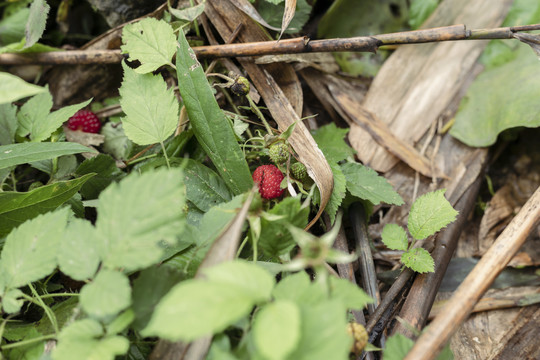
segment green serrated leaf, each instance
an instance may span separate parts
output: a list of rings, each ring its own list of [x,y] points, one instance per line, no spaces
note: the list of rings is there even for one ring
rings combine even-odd
[[[202,3],[197,5],[179,10],[172,7],[169,7],[169,12],[175,17],[180,20],[191,22],[195,20],[198,17],[204,12],[205,5],[206,4]]]
[[[284,225],[289,224],[301,228],[305,227],[308,223],[309,207],[302,207],[302,205],[300,197],[288,197],[281,201],[268,211],[268,213],[275,216],[280,216],[275,220],[270,220],[265,217],[261,218],[261,235],[259,239],[258,245],[263,252],[269,256],[277,257],[290,251],[297,244],[291,234]]]
[[[308,274],[302,271],[295,274],[287,276],[276,285],[272,293],[273,297],[278,300],[290,300],[301,305],[312,305],[320,302],[327,298],[326,290],[316,284],[312,284]]]
[[[354,156],[355,150],[348,145],[344,140],[349,130],[350,129],[343,129],[339,128],[333,123],[321,127],[313,132],[313,137],[329,163],[338,162],[345,159],[350,156]]]
[[[85,152],[95,153],[96,151],[80,144],[67,142],[58,142],[52,143],[49,142],[45,143],[23,143],[0,146],[0,169],[2,169],[17,165],[48,159],[52,159],[60,156]]]
[[[25,25],[30,14],[30,10],[26,7],[19,7],[16,11],[12,11],[9,15],[5,10],[1,20],[0,21],[0,45],[6,45],[12,43],[19,42],[24,36],[25,29]],[[3,96],[0,96],[0,99],[3,99]]]
[[[59,267],[62,272],[75,280],[84,281],[94,276],[98,268],[99,262],[99,255],[96,240],[96,233],[95,229],[90,222],[79,219],[72,219],[66,229],[61,240],[61,245],[57,255],[57,259]]]
[[[104,142],[102,146],[104,152],[112,156],[116,159],[120,160],[124,160],[128,159],[128,158],[133,146],[133,142],[127,137],[123,129],[122,124],[115,124],[108,122],[101,128],[101,134],[105,136]]]
[[[77,358],[83,360],[91,360],[95,359],[106,360],[114,360],[117,355],[125,354],[129,348],[129,342],[126,338],[119,336],[109,336],[100,338],[103,334],[103,329],[100,323],[92,319],[85,319],[75,321],[62,330],[59,336],[58,342],[52,353],[53,360],[69,360],[73,359],[73,354],[77,354]]]
[[[131,303],[131,288],[127,276],[117,271],[102,269],[93,281],[82,288],[80,294],[80,303],[83,310],[92,317],[99,319],[106,319],[116,315],[121,311],[127,308]]]
[[[346,180],[345,176],[341,170],[341,168],[338,164],[334,162],[330,162],[329,164],[333,174],[334,181],[334,185],[330,199],[326,206],[325,210],[328,214],[332,223],[334,223],[336,216],[336,214],[339,209],[346,194]],[[317,187],[316,191],[320,200],[320,196],[319,190]]]
[[[452,206],[444,196],[446,189],[441,189],[436,191],[424,194],[415,201],[412,205],[408,220],[408,229],[412,236],[418,240],[427,238],[443,228],[447,225],[455,220],[458,213]]]
[[[55,209],[70,199],[93,174],[89,174],[82,177],[68,181],[54,183],[49,185],[43,186],[29,192],[0,192],[0,236],[6,235],[15,227],[23,223],[27,220],[35,217],[39,215]]]
[[[133,303],[132,307],[135,313],[135,317],[133,327],[139,331],[146,327],[153,313],[156,306],[162,298],[170,289],[184,278],[184,274],[170,266],[164,265],[157,267],[153,267],[143,270],[133,284]]]
[[[86,199],[96,199],[102,191],[114,181],[120,179],[124,176],[123,172],[119,170],[114,159],[107,155],[99,154],[99,155],[86,160],[81,163],[74,173],[80,176],[89,173],[95,173],[96,175],[84,184],[79,193]]]
[[[254,342],[259,352],[265,359],[274,360],[286,359],[288,355],[292,352],[298,343],[300,338],[300,330],[301,320],[299,307],[293,302],[285,300],[279,300],[265,306],[260,309],[255,318],[253,326],[253,334]]]
[[[419,273],[434,272],[434,261],[428,251],[422,248],[414,248],[402,254],[401,260],[404,265],[415,271]]]
[[[5,281],[5,285],[8,289],[22,286],[38,280],[50,274],[57,266],[56,256],[62,234],[67,222],[68,213],[68,209],[64,208],[57,211],[44,214],[26,222],[13,231],[7,236],[0,260],[0,267]]]
[[[22,291],[18,289],[12,289],[8,291],[2,297],[1,303],[3,311],[9,314],[13,314],[19,312],[24,302],[22,295],[24,295]]]
[[[46,88],[41,87],[28,83],[16,76],[5,72],[0,72],[0,103],[10,103],[14,101],[48,91]]]
[[[134,71],[140,74],[152,72],[156,70],[163,65],[170,64],[177,47],[176,39],[172,27],[166,22],[149,17],[135,23],[125,26],[122,33],[122,39],[124,43],[121,47],[122,53],[128,53],[131,60],[139,60],[142,64]]]
[[[342,302],[344,306],[348,309],[352,309],[361,310],[369,304],[374,302],[374,300],[358,286],[345,279],[341,279],[333,277],[330,277],[331,299],[336,299]]]
[[[213,207],[221,203],[231,201],[232,195],[222,178],[217,175],[214,171],[198,162],[186,158],[184,169],[183,168],[185,176],[184,181],[186,185],[186,198],[190,201],[199,209],[206,213],[208,211]]]
[[[412,340],[401,334],[397,334],[390,336],[387,340],[386,345],[384,351],[384,360],[403,360],[411,348],[414,346],[414,342]]]
[[[0,145],[8,145],[14,142],[17,126],[16,106],[8,103],[4,104],[0,104]]]
[[[406,232],[402,227],[396,224],[386,224],[381,234],[382,240],[387,247],[392,250],[401,250],[405,251],[408,247],[408,240]]]
[[[47,92],[34,96],[22,106],[18,114],[19,128],[18,126],[17,134],[22,137],[29,135],[31,140],[35,142],[39,142],[46,139],[66,121],[79,110],[89,104],[91,99],[75,105],[67,106],[49,114],[49,112],[53,104],[51,93]]]
[[[121,97],[120,103],[123,111],[128,116],[122,119],[124,131],[130,140],[140,145],[147,145],[162,142],[172,135],[177,126],[179,105],[172,88],[168,89],[166,84],[161,75],[143,74],[138,74],[123,62],[122,64],[124,71],[124,79],[119,90]]]
[[[99,233],[100,253],[105,268],[122,268],[126,271],[134,271],[151,265],[161,260],[164,250],[162,243],[176,244],[176,238],[184,231],[185,219],[183,211],[185,200],[185,188],[183,184],[183,174],[178,168],[169,170],[165,168],[147,172],[141,175],[133,173],[117,184],[112,184],[99,195],[98,218],[96,224]]]
[[[250,313],[254,305],[269,298],[275,280],[268,272],[253,264],[240,261],[236,261],[217,265],[206,270],[207,280],[197,279],[184,281],[174,287],[162,300],[158,305],[148,325],[141,333],[145,336],[156,336],[173,341],[179,340],[190,341],[200,337],[218,332]]]
[[[347,188],[351,194],[360,198],[372,202],[375,206],[382,202],[395,205],[401,205],[404,203],[401,197],[392,187],[385,178],[378,175],[374,170],[357,163],[347,163],[340,166],[347,181]]]
[[[177,54],[176,61],[179,90],[181,94],[197,140],[210,158],[227,185],[235,195],[248,191],[254,185],[248,165],[231,126],[216,101],[205,74],[193,51],[189,45],[182,30],[179,34],[180,47]]]
[[[46,26],[46,22],[50,7],[45,0],[34,0],[30,8],[30,13],[27,21],[25,30],[26,40],[24,48],[28,48],[35,44],[39,39],[42,35],[44,31]]]
[[[323,300],[314,305],[309,305],[301,306],[301,337],[295,350],[289,357],[289,359],[302,360],[326,360],[330,359],[341,360],[347,360],[352,339],[346,332],[346,309],[340,301],[336,300]]]

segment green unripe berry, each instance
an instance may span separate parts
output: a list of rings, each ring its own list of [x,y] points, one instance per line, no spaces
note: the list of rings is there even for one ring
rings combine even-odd
[[[236,78],[234,82],[231,86],[231,90],[235,95],[239,96],[246,95],[249,93],[250,89],[250,84],[248,80],[244,77],[242,76],[238,76],[238,78]]]
[[[298,162],[291,165],[290,170],[293,177],[298,180],[304,180],[307,176],[307,170],[304,164]]]
[[[270,146],[269,151],[269,155],[271,160],[276,164],[281,164],[287,161],[287,160],[289,156],[289,146],[282,142],[279,142],[274,144]]]

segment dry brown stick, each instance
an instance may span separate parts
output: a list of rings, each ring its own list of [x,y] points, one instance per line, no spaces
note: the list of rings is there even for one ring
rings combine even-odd
[[[255,56],[298,53],[319,52],[353,51],[360,52],[374,52],[382,45],[398,45],[460,40],[513,39],[516,32],[523,31],[540,30],[540,24],[492,29],[467,30],[465,25],[455,25],[444,27],[413,31],[358,37],[317,40],[311,40],[305,37],[274,41],[268,41],[194,47],[193,49],[198,58],[235,57]],[[53,65],[68,64],[104,64],[120,62],[125,56],[118,50],[73,50],[52,52],[19,54],[12,53],[0,54],[0,65],[18,65],[41,64]]]
[[[526,239],[528,235],[540,219],[540,186],[523,207],[458,288],[441,313],[434,320],[419,339],[404,360],[427,360],[435,358],[453,334],[468,316],[476,303],[489,287],[519,249]]]

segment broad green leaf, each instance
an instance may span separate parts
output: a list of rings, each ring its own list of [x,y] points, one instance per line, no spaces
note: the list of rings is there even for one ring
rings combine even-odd
[[[0,104],[0,145],[8,145],[13,143],[17,129],[17,125],[16,106],[8,103]]]
[[[17,135],[24,137],[30,135],[31,138],[40,134],[40,130],[47,125],[47,116],[53,104],[52,96],[47,88],[46,92],[38,94],[29,99],[24,105],[22,105],[18,113],[18,124]]]
[[[400,360],[404,359],[407,354],[414,345],[414,341],[401,334],[396,334],[391,336],[390,336],[386,342],[386,345],[384,351],[384,360]]]
[[[96,240],[96,233],[95,229],[91,223],[85,220],[77,219],[72,219],[66,229],[61,240],[61,244],[57,255],[57,259],[59,267],[62,272],[75,280],[84,281],[94,276],[98,268],[99,262],[99,255]]]
[[[28,83],[16,76],[5,72],[0,72],[0,104],[8,103],[44,92],[48,89],[41,87]]]
[[[410,5],[409,24],[411,28],[415,29],[419,28],[422,24],[431,14],[437,7],[441,0],[412,0]]]
[[[386,224],[381,234],[382,240],[386,247],[392,250],[401,250],[405,251],[408,247],[408,240],[406,232],[402,227],[396,224]]]
[[[87,106],[93,100],[91,99],[85,101],[78,104],[63,107],[56,111],[50,113],[47,117],[46,124],[40,124],[38,133],[30,136],[33,141],[41,141],[47,138],[57,129],[72,116],[79,110]]]
[[[374,300],[358,286],[345,279],[330,277],[331,299],[335,299],[341,301],[346,309],[352,309],[361,310],[369,304],[374,302]]]
[[[21,340],[28,343],[26,345],[18,346],[14,348],[7,349],[1,353],[5,359],[39,359],[43,358],[43,354],[45,350],[45,341],[35,340],[43,335],[34,328],[31,328],[25,335]]]
[[[219,283],[227,284],[247,294],[253,298],[264,300],[270,297],[275,281],[273,277],[263,268],[248,262],[237,260],[223,263],[203,270],[203,273],[209,281]]]
[[[263,216],[261,220],[261,235],[259,239],[258,245],[263,252],[269,256],[277,257],[290,251],[296,244],[295,240],[285,225],[290,224],[300,228],[304,227],[308,224],[309,207],[303,207],[300,197],[288,197],[281,201],[268,211],[269,214],[282,217],[277,219],[269,219]]]
[[[422,248],[414,248],[402,254],[401,260],[404,265],[419,273],[434,272],[434,261],[428,251]]]
[[[401,205],[404,203],[401,197],[392,187],[385,178],[378,175],[374,170],[357,163],[347,163],[340,166],[347,181],[347,188],[351,194],[360,198],[372,202],[375,206],[382,202],[395,205]]]
[[[183,173],[178,169],[160,169],[140,175],[134,172],[117,184],[112,184],[100,194],[97,208],[98,216],[96,224],[99,233],[100,253],[105,268],[121,268],[128,272],[137,270],[151,265],[161,260],[164,250],[162,242],[175,245],[177,237],[184,231],[184,218],[183,209],[185,202],[185,188],[183,184]]]
[[[165,294],[175,285],[183,279],[184,274],[170,266],[162,265],[143,270],[133,284],[133,294],[132,299],[133,303],[132,307],[135,313],[134,328],[141,331],[148,323],[153,313],[156,306]]]
[[[424,194],[415,201],[412,206],[409,214],[408,223],[408,229],[411,235],[417,240],[424,239],[442,229],[455,220],[458,213],[452,206],[444,196],[446,189],[441,189],[436,191]]]
[[[7,236],[0,259],[0,268],[4,275],[5,285],[8,289],[22,286],[38,280],[50,274],[57,266],[56,256],[62,235],[67,222],[68,213],[68,209],[65,208],[60,210],[42,215],[26,222],[13,231]]]
[[[111,155],[116,159],[120,160],[124,160],[128,159],[130,153],[133,147],[133,143],[126,135],[123,129],[122,124],[112,124],[111,122],[107,122],[101,129],[101,134],[105,136],[105,140],[102,146],[104,152]]]
[[[74,319],[74,315],[80,313],[79,297],[71,297],[66,300],[58,303],[52,306],[51,308],[57,321],[59,328],[62,329],[66,324],[71,323]],[[36,327],[36,323],[34,325],[40,334],[47,335],[56,334],[55,330],[46,314],[43,314]]]
[[[333,122],[329,124],[321,127],[313,132],[313,137],[329,163],[338,162],[347,158],[347,157],[354,156],[355,150],[347,144],[344,140],[349,130],[350,129],[345,129],[337,128]]]
[[[301,337],[295,351],[287,358],[297,360],[347,360],[352,339],[346,332],[346,309],[340,301],[336,300],[319,301],[317,304],[301,306]]]
[[[253,335],[255,344],[259,352],[265,359],[274,360],[285,359],[295,348],[300,338],[300,330],[301,320],[299,307],[293,302],[285,300],[278,300],[263,307],[257,312],[253,326]]]
[[[174,287],[162,300],[158,305],[148,325],[141,333],[145,336],[156,336],[173,341],[179,340],[190,341],[206,335],[212,334],[223,330],[251,312],[253,306],[263,301],[268,300],[274,281],[271,275],[256,265],[237,261],[217,265],[204,271],[208,275],[208,279],[195,279],[182,282]]]
[[[180,10],[172,7],[169,7],[169,12],[175,17],[180,20],[191,22],[195,20],[198,17],[204,12],[205,5],[204,3],[200,3],[200,4],[191,7],[185,8]]]
[[[114,319],[114,320],[107,324],[106,331],[107,334],[114,335],[125,331],[134,320],[135,319],[135,315],[134,311],[130,308],[124,311]]]
[[[36,43],[42,35],[44,31],[46,26],[46,22],[50,7],[45,0],[34,0],[30,8],[30,13],[26,25],[25,33],[26,37],[26,43],[23,48],[28,48]]]
[[[183,169],[185,177],[184,181],[186,185],[186,198],[190,201],[199,209],[206,213],[208,211],[214,206],[224,202],[230,201],[232,197],[231,193],[222,178],[217,175],[214,171],[198,162],[188,159],[187,159]]]
[[[128,53],[130,60],[139,60],[142,64],[134,71],[140,74],[148,73],[156,70],[163,65],[170,64],[177,47],[176,39],[172,27],[166,22],[149,17],[135,23],[131,24],[125,26],[122,33],[122,38],[124,45],[121,46],[122,53]]]
[[[80,176],[89,173],[95,173],[96,175],[84,184],[80,191],[81,195],[86,199],[96,199],[102,191],[114,181],[123,177],[124,173],[119,170],[114,159],[107,155],[99,154],[99,155],[86,160],[81,163],[74,173]]]
[[[520,45],[519,49],[514,51],[515,59],[502,65],[486,70],[477,77],[462,100],[459,111],[456,116],[455,123],[449,133],[459,140],[470,146],[479,147],[489,146],[495,143],[499,134],[504,130],[521,126],[531,128],[540,126],[540,104],[537,100],[540,92],[540,76],[535,76],[538,72],[538,58],[532,54],[527,45]]]
[[[295,274],[287,276],[276,285],[272,293],[273,297],[277,300],[290,300],[300,305],[313,305],[319,303],[328,297],[324,288],[312,283],[307,273],[302,271]]]
[[[77,359],[86,360],[93,360],[97,359],[104,360],[114,360],[117,355],[125,354],[129,348],[129,342],[126,338],[119,336],[113,336],[101,337],[103,334],[103,329],[101,324],[95,320],[91,319],[84,319],[75,321],[62,330],[59,336],[58,342],[52,353],[52,359],[57,360],[72,360],[74,355],[77,354]]]
[[[6,168],[17,165],[48,159],[52,159],[60,156],[85,152],[91,152],[95,153],[96,151],[80,144],[68,142],[47,142],[45,143],[23,143],[0,146],[0,169]]]
[[[87,284],[81,289],[80,296],[80,303],[83,310],[89,315],[98,319],[107,319],[117,314],[128,307],[131,303],[131,288],[127,276],[118,271],[102,269],[91,283]]]
[[[30,10],[26,7],[21,7],[8,16],[4,10],[3,18],[0,21],[0,44],[5,45],[16,42],[19,42],[24,36],[25,29],[25,25],[30,14]],[[4,97],[0,96],[0,100]]]
[[[1,303],[3,311],[9,314],[13,314],[19,312],[24,302],[22,295],[24,295],[22,291],[18,289],[12,289],[8,291],[2,296]]]
[[[330,162],[329,164],[333,174],[334,181],[334,185],[330,199],[326,206],[325,210],[328,214],[332,223],[334,223],[336,216],[336,214],[339,209],[346,194],[346,179],[342,171],[340,166],[335,162]],[[317,200],[320,202],[320,193],[318,187],[316,191],[318,198]]]
[[[119,90],[121,97],[120,103],[123,111],[128,116],[122,119],[124,131],[128,138],[135,143],[142,145],[146,145],[163,142],[172,135],[177,126],[179,105],[172,88],[168,89],[166,84],[161,75],[143,74],[138,74],[123,62],[124,78],[121,86]]]
[[[13,228],[38,215],[55,209],[70,199],[93,174],[89,174],[82,177],[68,181],[59,182],[37,188],[31,191],[25,193],[21,192],[0,192],[0,236],[7,234]]]
[[[180,46],[176,58],[179,91],[181,95],[197,140],[210,158],[227,185],[235,195],[248,191],[253,185],[252,177],[243,153],[237,141],[233,130],[214,97],[213,92],[207,80],[204,72],[193,51],[190,47],[182,31],[179,31],[179,38]]]

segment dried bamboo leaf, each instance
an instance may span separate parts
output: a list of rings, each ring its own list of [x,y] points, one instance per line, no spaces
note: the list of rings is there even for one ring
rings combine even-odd
[[[296,9],[296,5],[297,1],[295,0],[286,0],[285,3],[285,7],[283,16],[282,21],[281,30],[279,38],[281,38],[284,32],[287,28],[294,17]]]
[[[253,5],[246,0],[231,0],[229,1],[240,10],[251,18],[259,23],[265,27],[276,31],[280,31],[280,29],[272,26],[266,22],[258,12]],[[296,2],[296,0],[293,1]]]

